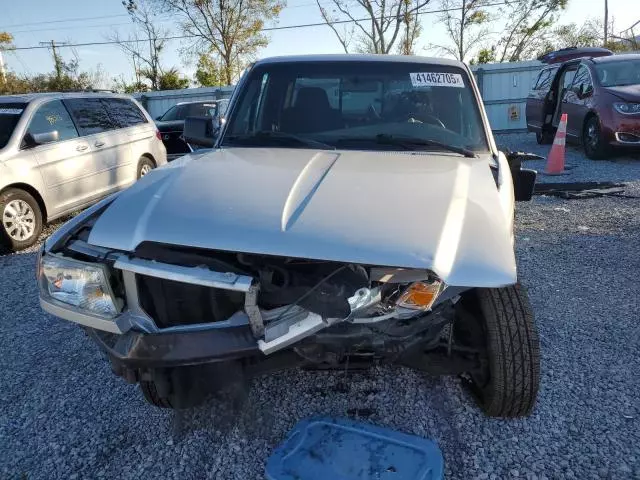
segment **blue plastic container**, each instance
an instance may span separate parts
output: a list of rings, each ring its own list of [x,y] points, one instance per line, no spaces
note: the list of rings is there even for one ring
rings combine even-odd
[[[321,417],[304,420],[297,424],[283,443],[278,446],[267,462],[266,471],[266,480],[439,480],[443,478],[443,460],[441,452],[435,443],[427,439],[345,419]]]

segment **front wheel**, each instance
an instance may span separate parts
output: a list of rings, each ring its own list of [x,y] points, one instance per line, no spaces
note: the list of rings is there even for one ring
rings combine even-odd
[[[469,296],[463,299],[463,307],[473,315],[456,318],[455,329],[456,337],[464,339],[472,344],[481,345],[486,349],[486,365],[482,372],[469,375],[468,382],[480,405],[487,415],[498,417],[520,417],[530,414],[535,404],[540,382],[540,351],[538,334],[530,304],[525,290],[518,284],[502,288],[488,289],[477,289]]]
[[[43,222],[42,213],[38,203],[29,193],[23,190],[11,188],[0,194],[0,243],[3,243],[13,251],[24,249],[36,243],[42,230]]]
[[[140,389],[146,401],[153,406],[177,410],[195,407],[203,403],[210,395],[218,400],[231,400],[235,402],[243,398],[248,391],[248,384],[242,366],[239,362],[230,361],[210,364],[157,369],[145,372],[140,380]]]
[[[149,173],[155,168],[155,164],[150,158],[146,157],[141,157],[138,163],[137,174],[137,178],[138,180],[143,177]]]
[[[608,155],[609,148],[604,139],[602,133],[599,120],[597,116],[591,116],[584,125],[582,142],[584,147],[585,155],[589,158],[595,160],[605,159]]]

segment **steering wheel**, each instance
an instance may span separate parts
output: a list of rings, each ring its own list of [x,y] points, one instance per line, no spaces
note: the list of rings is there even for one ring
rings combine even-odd
[[[446,127],[442,121],[438,118],[432,115],[426,113],[422,113],[417,115],[411,114],[407,114],[406,121],[409,123],[426,123],[438,126],[446,130]]]

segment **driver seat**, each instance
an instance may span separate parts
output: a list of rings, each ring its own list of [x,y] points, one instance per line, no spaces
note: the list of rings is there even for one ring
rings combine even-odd
[[[298,90],[296,100],[294,106],[283,111],[280,126],[280,131],[291,133],[308,133],[328,131],[342,128],[342,120],[339,112],[331,108],[326,91],[322,88],[318,87],[303,87]]]

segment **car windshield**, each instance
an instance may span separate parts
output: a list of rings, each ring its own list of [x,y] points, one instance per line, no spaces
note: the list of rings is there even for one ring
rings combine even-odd
[[[21,117],[23,112],[27,105],[23,103],[0,103],[0,149],[4,148],[9,141],[17,124]]]
[[[609,61],[596,64],[595,68],[602,87],[624,86],[629,85],[636,85],[640,84],[640,59],[636,60]]]
[[[394,150],[410,144],[413,148],[442,150],[444,146],[476,151],[488,151],[487,139],[477,102],[466,71],[459,67],[424,63],[367,61],[312,61],[310,62],[261,64],[250,71],[233,111],[221,145],[317,148],[319,142],[328,148],[378,150]]]
[[[215,103],[194,103],[192,104],[186,104],[176,105],[169,109],[160,119],[162,121],[166,121],[183,120],[188,117],[203,116],[208,116],[212,117],[215,116],[217,108]]]

